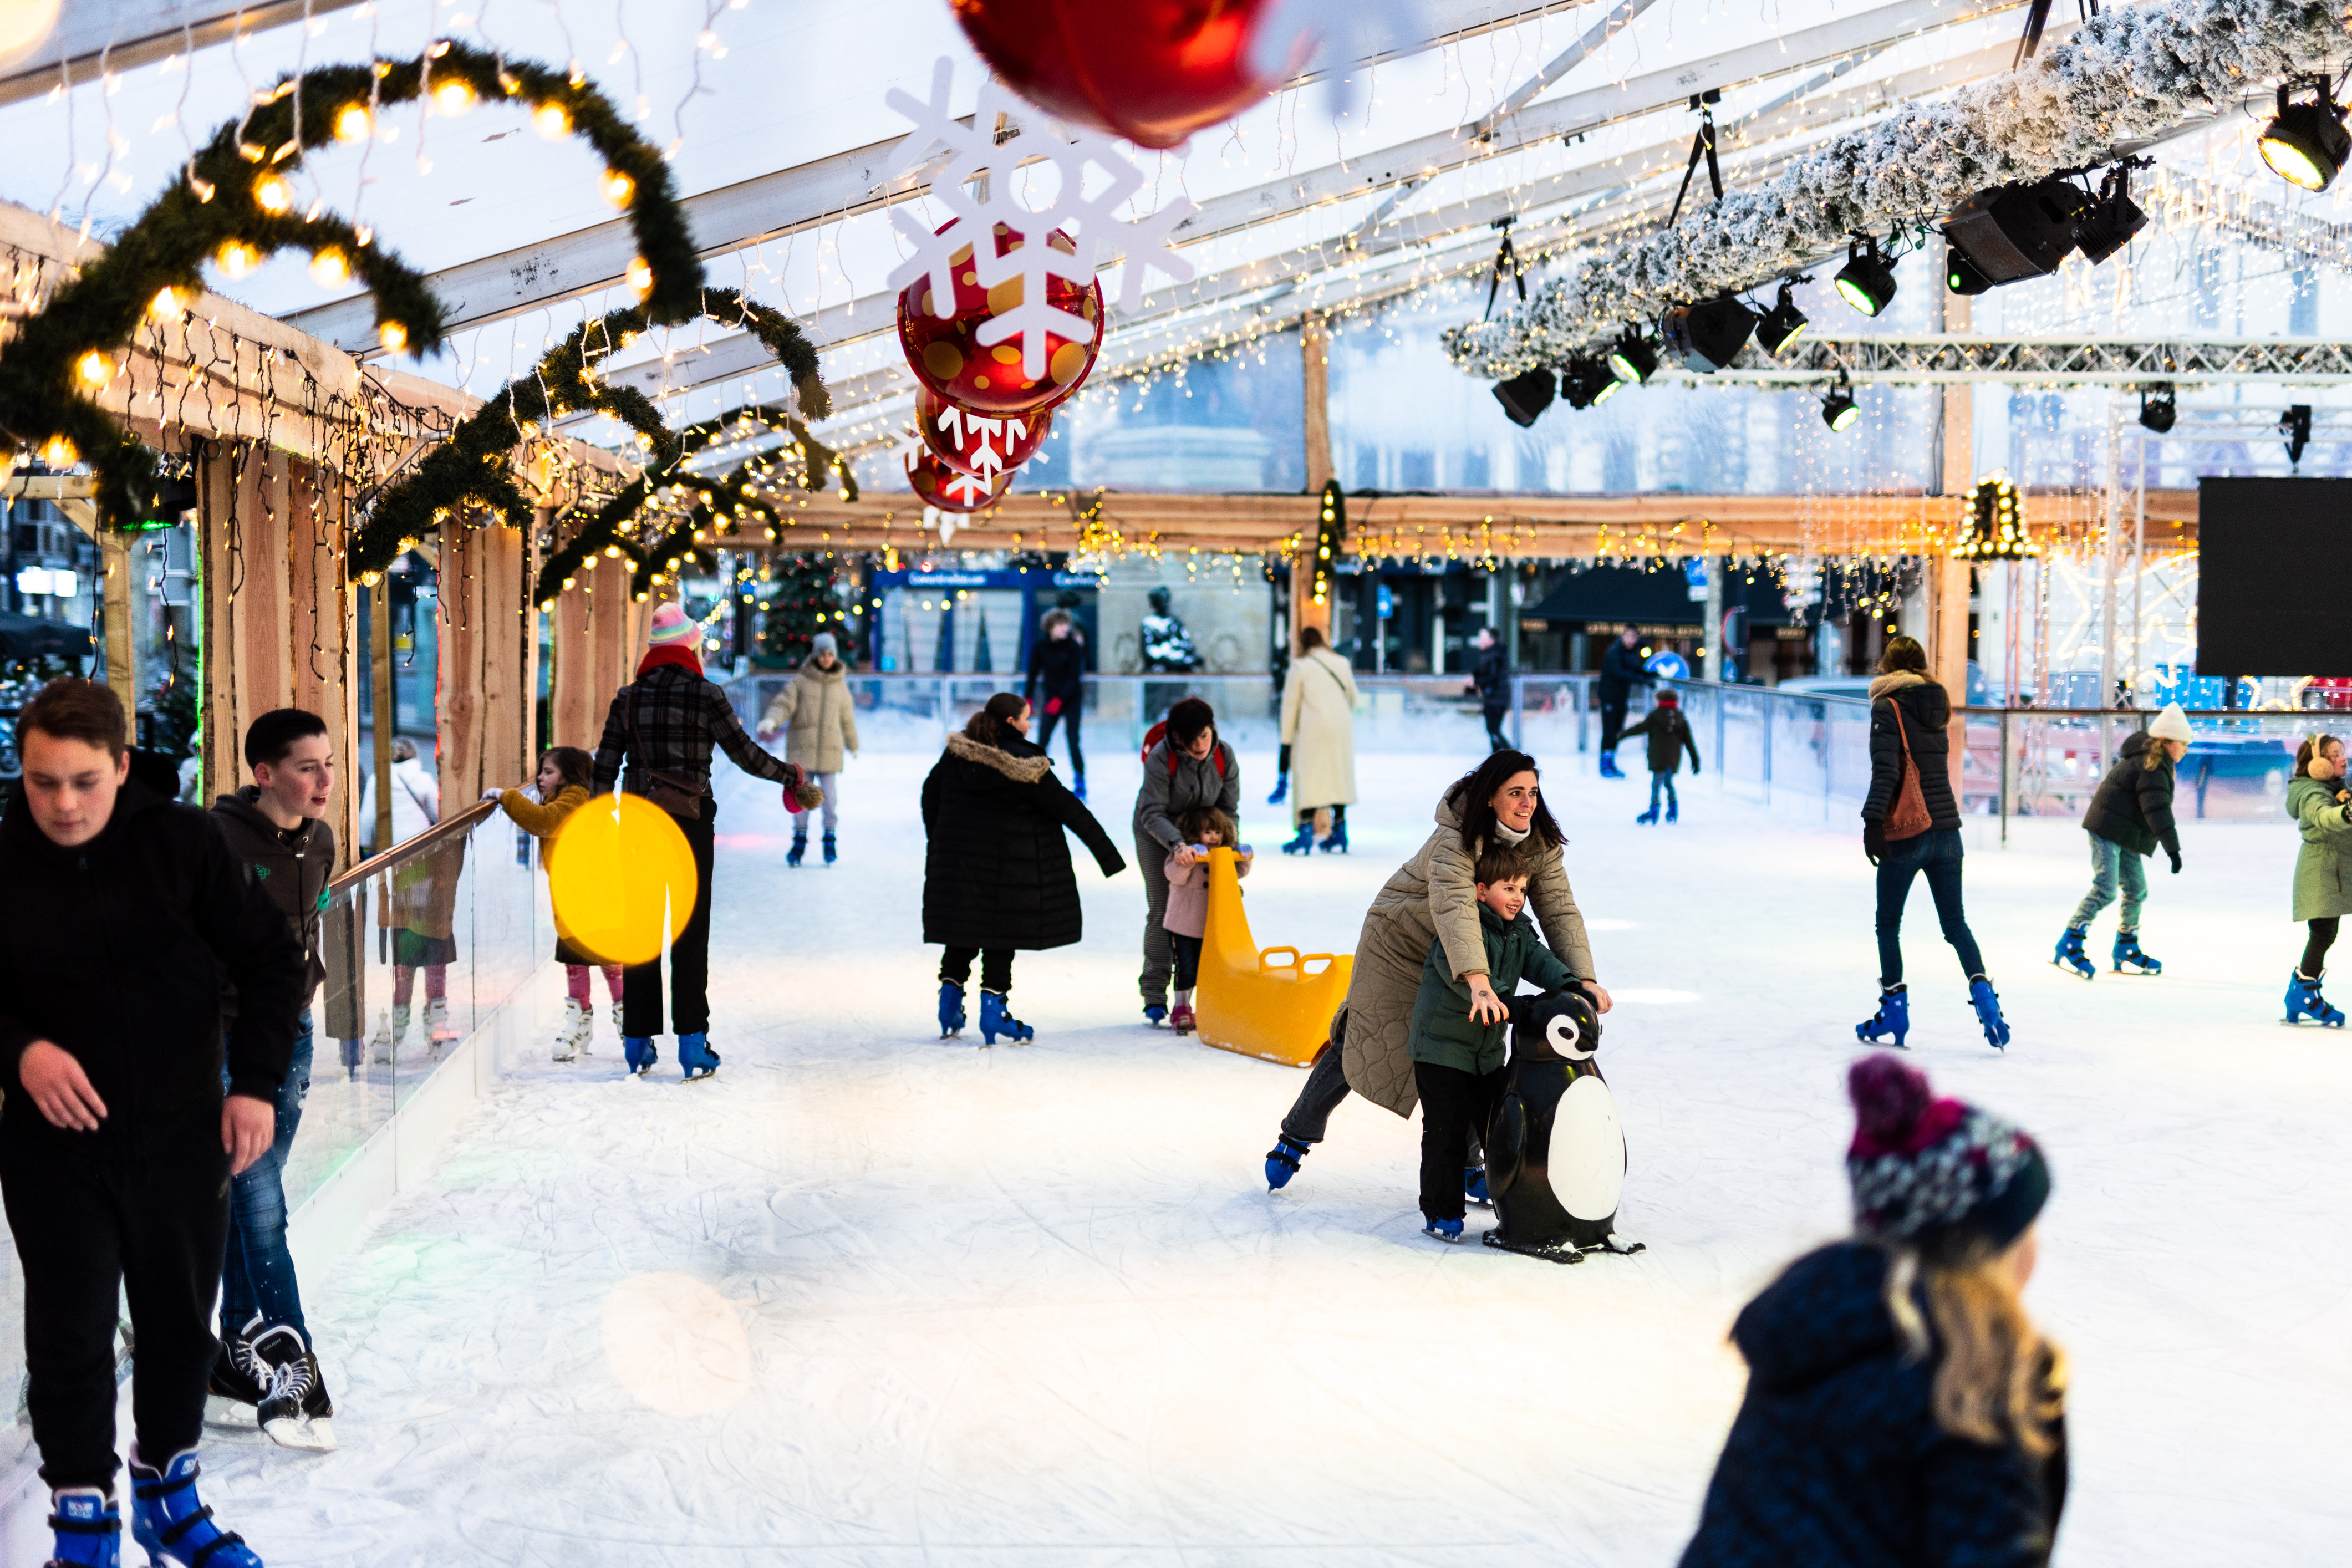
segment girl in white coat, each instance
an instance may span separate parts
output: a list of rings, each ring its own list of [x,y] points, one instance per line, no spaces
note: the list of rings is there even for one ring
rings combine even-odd
[[[1283,846],[1285,853],[1306,853],[1317,845],[1314,837],[1316,812],[1327,808],[1331,811],[1331,832],[1318,844],[1321,850],[1346,852],[1348,843],[1344,809],[1356,799],[1352,720],[1358,691],[1348,662],[1328,647],[1322,631],[1311,626],[1300,630],[1298,657],[1292,663],[1283,691],[1280,767],[1297,808],[1297,836]],[[1274,799],[1279,802],[1285,790],[1278,787]]]

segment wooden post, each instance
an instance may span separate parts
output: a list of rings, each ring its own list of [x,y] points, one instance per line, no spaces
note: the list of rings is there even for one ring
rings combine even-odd
[[[381,576],[371,593],[370,664],[373,721],[372,733],[373,766],[377,786],[374,797],[375,815],[372,841],[379,851],[391,847],[393,802],[391,795],[392,744],[397,723],[396,702],[394,695],[390,586],[388,579]]]
[[[527,584],[523,578],[527,544],[520,531],[486,516],[470,531],[478,589],[482,739],[478,752],[482,778],[474,794],[488,787],[520,787],[529,783],[534,772],[526,670]]]
[[[1967,558],[1942,552],[1929,559],[1928,654],[1931,674],[1944,687],[1955,710],[1948,730],[1948,753],[1954,800],[1960,800],[1966,744],[1965,721],[1957,710],[1967,701],[1967,668],[1969,657],[1969,608],[1971,567]],[[1966,501],[1973,487],[1972,385],[1959,382],[1944,387],[1941,405],[1942,494]],[[1948,332],[1968,332],[1970,327],[1971,298],[1942,290],[1944,327]]]
[[[600,736],[603,713],[598,699],[596,658],[588,593],[576,586],[558,595],[552,614],[551,733],[554,743],[593,750]]]
[[[438,563],[438,582],[441,625],[439,640],[437,722],[439,793],[447,811],[477,799],[487,783],[488,694],[486,689],[488,668],[483,569],[486,529],[468,520],[455,520],[442,527]]]
[[[203,794],[207,797],[235,788],[243,779],[241,747],[245,729],[258,714],[293,703],[290,650],[290,473],[285,455],[241,444],[224,443],[208,448],[200,468],[199,545],[203,580]]]
[[[103,626],[106,647],[106,679],[121,701],[132,727],[131,738],[135,742],[138,690],[131,584],[130,535],[119,529],[100,528],[97,540],[102,569]]]
[[[1328,335],[1324,319],[1318,313],[1306,315],[1301,327],[1304,403],[1305,462],[1307,494],[1318,495],[1334,476],[1328,415]],[[1331,604],[1315,605],[1310,588],[1318,558],[1318,538],[1311,524],[1292,553],[1289,631],[1294,655],[1301,629],[1311,625],[1329,637],[1333,617]]]
[[[338,770],[327,819],[336,837],[340,867],[356,860],[358,777],[354,747],[357,726],[356,594],[345,579],[347,521],[341,492],[320,486],[316,470],[307,464],[293,466],[289,478],[288,650],[291,705],[317,713],[324,720]]]

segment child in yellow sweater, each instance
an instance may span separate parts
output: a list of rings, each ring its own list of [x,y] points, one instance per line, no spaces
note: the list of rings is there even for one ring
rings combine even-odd
[[[552,839],[566,818],[590,800],[594,758],[581,747],[551,747],[540,760],[537,781],[541,802],[534,802],[519,789],[488,791],[485,798],[497,800],[509,817],[525,831],[544,842]],[[564,1019],[553,1044],[552,1056],[556,1061],[571,1061],[590,1051],[593,1013],[589,969],[593,963],[603,969],[616,1023],[623,994],[623,970],[620,964],[602,963],[575,949],[559,931],[556,958],[566,965],[567,984]],[[553,848],[550,843],[541,851],[543,868],[548,865]]]

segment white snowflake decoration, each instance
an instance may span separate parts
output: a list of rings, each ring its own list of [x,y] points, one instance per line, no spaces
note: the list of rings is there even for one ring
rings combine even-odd
[[[1111,140],[1054,125],[992,79],[982,83],[971,124],[961,123],[950,111],[953,62],[943,57],[936,63],[928,103],[893,87],[885,102],[916,125],[894,155],[893,172],[904,172],[944,152],[948,160],[930,178],[930,194],[954,216],[935,234],[904,205],[891,207],[893,222],[914,250],[887,278],[895,289],[929,278],[932,310],[942,320],[954,314],[955,257],[968,247],[977,284],[986,289],[1019,279],[1020,300],[991,317],[975,334],[983,346],[1022,339],[1024,374],[1033,381],[1046,374],[1048,334],[1082,343],[1094,340],[1095,325],[1048,302],[1048,284],[1057,278],[1085,289],[1111,258],[1124,255],[1121,310],[1139,308],[1147,268],[1175,282],[1190,281],[1195,269],[1169,242],[1173,227],[1198,209],[1181,198],[1139,220],[1124,221],[1114,216],[1144,184],[1143,175]],[[1043,207],[1025,206],[1016,187],[1032,184],[1016,171],[1021,157],[1038,153],[1054,165],[1054,195]],[[1021,133],[1000,148],[993,134],[1000,114],[1017,121]],[[999,225],[1024,242],[1000,257],[992,235]],[[1108,177],[1106,186],[1090,196],[1086,190],[1090,170]],[[1045,242],[1057,229],[1074,243],[1072,253]]]
[[[1019,416],[992,416],[978,415],[945,401],[935,423],[985,480],[1004,469],[1013,443],[1027,438],[1031,427],[1026,419]],[[965,442],[976,441],[978,446],[965,453]]]
[[[1328,110],[1336,117],[1354,116],[1368,95],[1361,73],[1352,68],[1429,36],[1411,0],[1274,0],[1252,34],[1247,65],[1261,79],[1285,79],[1316,68],[1324,71]]]
[[[905,428],[893,447],[910,480],[919,462],[929,458],[942,477],[941,493],[948,500],[967,504],[980,504],[992,498],[995,483],[992,479],[966,474],[937,460],[917,431]]]

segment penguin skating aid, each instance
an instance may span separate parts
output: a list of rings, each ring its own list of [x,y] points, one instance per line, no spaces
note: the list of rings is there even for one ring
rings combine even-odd
[[[1512,1055],[1504,1094],[1490,1127],[1486,1146],[1486,1182],[1498,1225],[1481,1238],[1488,1246],[1566,1264],[1580,1262],[1588,1251],[1628,1254],[1644,1249],[1614,1229],[1628,1159],[1612,1096],[1595,1061],[1601,1026],[1590,999],[1573,991],[1518,998],[1512,1005]]]

